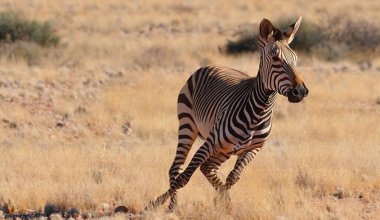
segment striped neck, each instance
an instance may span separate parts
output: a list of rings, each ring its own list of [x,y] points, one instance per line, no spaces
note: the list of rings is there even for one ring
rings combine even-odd
[[[259,69],[259,71],[255,80],[251,97],[255,97],[257,103],[261,106],[273,106],[276,96],[277,93],[275,91],[271,91],[265,88],[264,83],[262,77],[262,75]]]
[[[244,112],[250,115],[251,121],[250,123],[255,127],[259,125],[263,121],[265,121],[270,118],[272,114],[272,110],[276,99],[276,92],[267,90],[264,87],[260,74],[252,81],[250,93],[248,97],[248,101],[245,107]]]

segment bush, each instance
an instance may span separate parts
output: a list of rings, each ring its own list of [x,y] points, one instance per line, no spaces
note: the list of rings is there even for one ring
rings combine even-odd
[[[18,41],[25,41],[34,42],[42,46],[54,46],[58,44],[60,39],[58,35],[56,35],[50,22],[44,22],[30,21],[24,18],[22,14],[15,12],[2,12],[0,15],[0,42],[11,43]]]
[[[320,28],[316,24],[303,20],[294,40],[293,40],[291,44],[292,48],[308,52],[323,39],[323,36]],[[225,46],[224,51],[228,54],[237,54],[257,51],[256,42],[258,35],[258,29],[257,27],[255,33],[248,31],[242,32],[237,40],[233,41],[229,40]],[[279,28],[284,30],[291,24],[291,20],[282,20],[273,24]]]
[[[257,35],[250,33],[244,33],[246,34],[240,36],[238,40],[234,41],[229,40],[226,45],[225,48],[225,52],[228,54],[237,54],[249,52],[253,52],[257,50],[256,45]]]
[[[327,33],[327,37],[331,42],[343,44],[347,46],[350,51],[373,51],[380,47],[380,25],[364,20],[357,20],[345,19],[344,16],[336,16],[327,21],[331,25],[331,29]]]
[[[327,22],[318,23],[314,23],[304,19],[296,35],[295,39],[291,42],[291,47],[297,51],[312,53],[329,60],[340,59],[353,54],[374,53],[380,49],[380,25],[363,20],[355,21],[342,15],[327,19]],[[236,41],[228,41],[222,51],[231,55],[257,51],[256,44],[258,28],[256,28],[256,32],[243,32]],[[275,26],[283,30],[285,30],[291,22],[287,19],[274,22]]]

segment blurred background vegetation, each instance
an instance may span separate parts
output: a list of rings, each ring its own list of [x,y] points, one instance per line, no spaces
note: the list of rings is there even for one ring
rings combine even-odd
[[[6,12],[0,12],[0,42],[5,43],[14,43],[20,41],[33,42],[41,46],[56,46],[59,42],[59,36],[55,32],[51,23],[47,21],[43,22],[40,22],[27,19],[21,12],[11,11]]]
[[[29,65],[37,64],[44,55],[44,48],[57,47],[61,39],[54,29],[54,24],[50,21],[41,22],[29,19],[23,13],[16,11],[6,11],[4,12],[0,12],[0,53],[8,59],[13,60],[19,59],[20,57],[26,60]]]
[[[312,54],[321,59],[328,61],[333,61],[342,60],[348,58],[356,58],[363,55],[378,56],[380,49],[380,24],[363,19],[359,20],[342,15],[333,15],[321,21],[313,21],[309,19],[303,19],[302,24],[295,38],[290,46],[297,51],[307,55]],[[61,38],[55,29],[54,24],[51,20],[43,21],[37,21],[27,18],[22,12],[16,11],[6,11],[0,13],[0,50],[7,58],[12,59],[23,58],[31,65],[38,63],[42,56],[47,56],[50,54],[42,51],[46,48],[56,48],[60,46]],[[239,29],[234,35],[234,40],[228,39],[230,36],[225,36],[227,40],[225,45],[219,45],[219,51],[227,55],[241,55],[247,53],[253,53],[257,52],[256,43],[258,24],[252,24]],[[161,59],[164,55],[161,48],[156,46],[149,49],[144,56],[148,58],[153,53],[154,55],[149,62],[158,63],[165,62],[166,58]],[[282,18],[273,22],[276,27],[285,30],[297,18]],[[148,62],[139,60],[137,63]]]
[[[308,54],[312,53],[319,57],[326,60],[341,60],[350,57],[369,53],[375,56],[379,56],[380,46],[380,24],[374,23],[364,20],[355,20],[347,16],[339,15],[339,16],[330,17],[326,21],[318,23],[311,21],[307,19],[303,19],[302,24],[299,29],[295,38],[290,46],[296,50]],[[257,28],[244,30],[239,34],[237,40],[229,40],[222,49],[226,54],[234,55],[237,54],[257,52],[256,43],[258,26]],[[295,21],[295,19],[282,19],[273,23],[275,26],[285,31],[288,25]]]

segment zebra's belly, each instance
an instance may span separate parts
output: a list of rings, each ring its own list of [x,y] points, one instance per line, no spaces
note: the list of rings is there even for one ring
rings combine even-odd
[[[242,145],[234,145],[233,148],[233,155],[239,155],[244,152],[254,150],[254,149],[263,147],[267,138],[254,138],[256,139],[252,139],[249,143]]]
[[[263,129],[254,131],[244,140],[239,140],[238,143],[232,146],[234,155],[238,155],[243,152],[250,151],[256,148],[260,148],[263,147],[271,131],[271,124],[269,120],[269,125]]]

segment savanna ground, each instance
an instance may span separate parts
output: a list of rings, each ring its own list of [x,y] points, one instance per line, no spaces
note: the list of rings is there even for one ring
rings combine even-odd
[[[61,39],[59,46],[46,48],[23,42],[1,46],[0,64],[0,203],[9,205],[15,213],[31,209],[39,210],[48,202],[64,206],[96,211],[101,203],[124,205],[139,210],[168,188],[168,170],[174,157],[177,131],[176,100],[178,92],[190,74],[202,65],[213,64],[231,67],[255,75],[258,68],[259,57],[257,53],[229,56],[218,49],[242,29],[257,25],[263,17],[275,20],[303,15],[304,19],[318,22],[337,13],[355,19],[379,21],[380,4],[376,1],[317,1],[313,2],[293,1],[269,3],[258,1],[130,1],[38,1],[4,0],[0,2],[0,11],[21,11],[25,17],[39,21],[51,20]],[[241,179],[231,190],[232,210],[228,212],[213,204],[215,193],[205,178],[197,171],[187,186],[179,191],[179,206],[174,213],[166,213],[164,209],[146,213],[145,218],[200,219],[380,219],[380,58],[375,54],[357,54],[330,62],[314,54],[299,53],[298,67],[311,93],[301,104],[290,104],[285,97],[278,97],[274,115],[273,130],[268,143],[243,173]],[[234,163],[233,157],[222,169],[220,175],[225,178]]]

